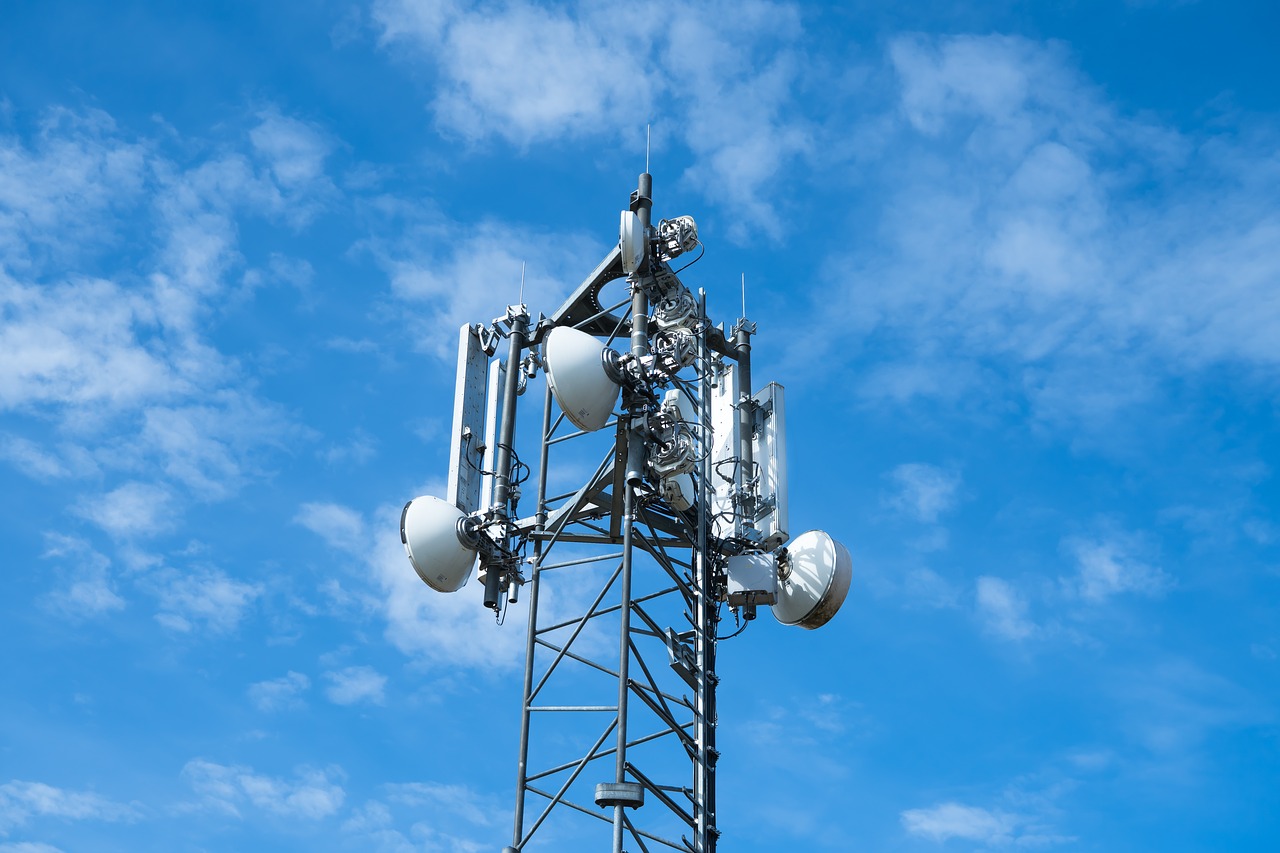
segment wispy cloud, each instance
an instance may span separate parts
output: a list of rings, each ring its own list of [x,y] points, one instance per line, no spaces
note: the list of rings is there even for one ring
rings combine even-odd
[[[904,829],[909,833],[940,843],[955,839],[960,839],[991,844],[1002,844],[1010,842],[1018,820],[1015,816],[978,807],[951,802],[945,802],[929,808],[912,809],[902,812],[901,819]]]
[[[119,822],[137,820],[141,815],[136,807],[116,802],[94,792],[73,791],[38,782],[16,780],[0,785],[0,835],[7,835],[11,830],[25,826],[33,819],[50,817],[67,820]]]
[[[60,614],[74,620],[92,618],[123,609],[127,603],[118,593],[115,581],[110,570],[111,562],[107,557],[94,549],[90,543],[80,538],[51,533],[46,535],[47,547],[42,557],[55,564],[57,573],[62,580],[47,596],[44,603]]]
[[[1273,366],[1280,358],[1278,339],[1265,331],[1280,325],[1280,297],[1271,285],[1280,273],[1280,217],[1272,203],[1280,176],[1273,164],[1273,139],[1216,128],[1188,133],[1122,110],[1084,76],[1064,46],[1008,36],[902,36],[888,43],[887,60],[896,84],[894,109],[885,124],[888,143],[867,154],[879,177],[867,189],[881,215],[874,238],[830,260],[827,287],[816,294],[824,316],[854,330],[878,356],[859,392],[900,403],[920,395],[958,406],[979,399],[1025,399],[1035,420],[1085,441],[1118,441],[1131,434],[1121,414],[1160,400],[1160,378],[1217,365]],[[853,280],[878,282],[874,287],[852,286]]]
[[[170,630],[186,633],[202,628],[217,634],[226,634],[236,629],[248,609],[263,592],[261,585],[245,583],[230,577],[220,569],[199,569],[182,573],[172,569],[162,569],[152,574],[147,581],[157,595],[159,608],[156,618],[159,623]]]
[[[1166,573],[1141,561],[1135,554],[1136,542],[1131,538],[1114,537],[1102,540],[1071,539],[1067,545],[1077,564],[1077,575],[1061,580],[1065,588],[1088,603],[1101,603],[1115,595],[1125,593],[1149,596],[1158,595],[1169,587],[1171,581]]]
[[[48,480],[67,476],[69,472],[61,460],[43,449],[39,444],[20,436],[0,436],[0,459],[10,463],[24,474],[38,480]]]
[[[908,571],[903,581],[903,590],[910,601],[919,606],[938,608],[952,608],[959,605],[960,593],[955,584],[928,568],[918,568]]]
[[[886,498],[891,507],[919,521],[931,524],[936,522],[940,516],[955,505],[960,479],[959,473],[924,463],[909,463],[897,466],[888,476],[895,490]]]
[[[325,169],[325,161],[334,147],[334,143],[322,129],[314,125],[283,114],[275,107],[264,109],[259,115],[260,123],[248,133],[253,148],[267,163],[279,186],[291,189],[305,187],[317,194],[333,189]]]
[[[386,801],[374,799],[353,810],[341,827],[346,834],[363,840],[366,847],[389,852],[404,853],[421,848],[459,853],[480,853],[486,846],[470,836],[473,831],[481,827],[488,833],[494,822],[492,816],[502,812],[502,806],[494,797],[482,794],[467,786],[432,782],[409,782],[382,786]],[[413,827],[401,830],[407,823]]]
[[[1134,744],[1150,755],[1183,773],[1196,762],[1205,745],[1215,733],[1237,729],[1274,725],[1276,713],[1265,700],[1224,675],[1185,658],[1167,658],[1150,662],[1139,671],[1122,670],[1114,685],[1125,731]]]
[[[242,365],[212,342],[209,323],[249,266],[239,247],[239,222],[250,215],[292,228],[305,224],[336,192],[324,169],[334,143],[319,129],[267,106],[237,136],[188,150],[167,136],[139,140],[120,130],[104,112],[50,109],[34,135],[0,137],[0,336],[0,410],[14,426],[0,441],[0,457],[32,478],[74,483],[92,474],[95,485],[70,501],[72,512],[100,528],[126,549],[178,527],[191,503],[226,499],[261,471],[262,456],[305,432],[260,392]],[[161,598],[161,624],[183,632],[201,624],[217,632],[231,629],[259,589],[219,572],[180,577],[161,573],[141,581]],[[101,613],[124,606],[104,568],[73,572],[70,584],[48,599],[65,613]],[[265,264],[275,270],[280,259],[274,254]]]
[[[120,212],[130,210],[137,202],[145,187],[149,145],[122,138],[111,116],[99,110],[77,111],[54,107],[43,115],[37,132],[28,146],[12,135],[0,139],[0,160],[4,165],[0,179],[0,256],[6,268],[20,275],[37,273],[52,264],[56,266],[100,249],[116,236]]]
[[[310,686],[310,679],[302,673],[291,671],[279,678],[253,683],[248,690],[249,699],[260,711],[269,712],[302,707],[306,704],[301,697]]]
[[[113,536],[124,538],[153,534],[171,525],[173,520],[169,512],[172,495],[168,489],[154,484],[130,481],[103,495],[85,499],[79,505],[78,510],[82,515]]]
[[[762,2],[716,3],[674,8],[648,2],[620,9],[586,2],[551,7],[516,1],[497,9],[464,2],[427,6],[402,0],[383,0],[374,5],[374,18],[384,42],[439,70],[439,86],[432,104],[439,125],[474,142],[494,135],[518,146],[596,136],[623,140],[638,150],[645,142],[638,132],[647,119],[660,113],[669,118],[656,126],[660,146],[667,135],[681,140],[697,157],[686,177],[712,199],[735,208],[743,221],[777,231],[770,193],[793,162],[813,146],[807,120],[792,107],[805,60],[800,48],[802,30],[798,13],[790,5]],[[747,235],[738,224],[736,237]]]
[[[339,670],[326,672],[325,677],[329,684],[325,691],[330,701],[340,705],[351,705],[364,702],[381,705],[385,703],[385,689],[388,678],[368,666],[352,666]]]
[[[1022,594],[1009,582],[993,576],[980,576],[976,582],[976,599],[977,611],[985,630],[1001,639],[1019,641],[1032,637],[1037,631],[1037,626],[1028,616],[1028,605]]]
[[[525,293],[535,293],[548,312],[559,306],[560,301],[604,255],[605,247],[582,235],[550,232],[493,221],[474,223],[454,222],[416,204],[387,199],[370,209],[372,233],[400,235],[394,239],[375,237],[360,244],[389,276],[392,298],[412,309],[407,330],[413,347],[451,361],[456,356],[457,330],[463,324],[489,321],[504,314],[507,305],[518,302],[523,274]]]
[[[308,502],[302,505],[294,518],[294,522],[301,525],[317,535],[330,546],[347,553],[358,555],[368,542],[368,534],[363,517],[360,513],[348,507],[333,503]]]
[[[258,774],[252,767],[241,765],[224,765],[198,758],[187,762],[182,771],[183,778],[199,798],[197,802],[186,805],[237,817],[243,816],[242,810],[250,806],[264,812],[291,819],[318,821],[336,813],[341,808],[346,795],[341,783],[345,776],[340,768],[297,768],[292,780]]]

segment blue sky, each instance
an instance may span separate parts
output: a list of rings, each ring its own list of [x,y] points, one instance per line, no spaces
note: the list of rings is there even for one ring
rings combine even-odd
[[[517,297],[522,262],[531,310],[550,312],[608,249],[651,133],[656,213],[695,216],[708,253],[683,279],[708,291],[713,315],[732,322],[746,272],[748,312],[759,324],[754,376],[787,386],[792,527],[831,530],[854,554],[854,588],[836,620],[813,634],[762,621],[720,650],[722,850],[1274,850],[1280,842],[1280,505],[1276,367],[1280,364],[1280,15],[1268,3],[1188,2],[733,4],[319,3],[48,2],[0,10],[0,478],[0,851],[497,850],[509,839],[519,701],[520,615],[496,627],[473,586],[454,596],[435,595],[412,574],[395,530],[404,500],[443,489],[456,326],[497,316]]]

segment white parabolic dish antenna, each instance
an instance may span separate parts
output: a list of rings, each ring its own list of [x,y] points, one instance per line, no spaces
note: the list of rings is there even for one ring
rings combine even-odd
[[[568,419],[582,431],[596,431],[608,422],[621,388],[608,376],[604,364],[604,345],[592,335],[573,328],[562,326],[551,330],[545,339],[543,358],[549,385],[556,400]]]
[[[771,607],[779,623],[812,629],[820,627],[830,620],[842,605],[850,588],[852,569],[852,561],[848,550],[824,531],[808,531],[795,538],[787,547],[789,568],[789,574],[779,582],[778,601]]]
[[[434,590],[441,592],[456,592],[467,583],[478,552],[463,545],[457,535],[457,522],[466,515],[454,505],[434,496],[420,496],[409,502],[402,511],[401,528],[402,541],[413,567],[421,579]]]

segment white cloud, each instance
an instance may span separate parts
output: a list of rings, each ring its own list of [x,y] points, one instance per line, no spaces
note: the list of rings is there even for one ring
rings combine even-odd
[[[959,600],[959,592],[953,584],[932,570],[925,568],[918,568],[908,572],[903,582],[904,592],[913,602],[923,606],[937,608],[948,608],[957,607]]]
[[[169,478],[186,486],[205,499],[225,498],[243,483],[247,476],[256,473],[255,456],[261,449],[280,444],[286,436],[304,434],[301,430],[290,425],[278,407],[237,389],[223,389],[203,397],[199,403],[177,406],[155,406],[146,410],[136,451],[152,458]]]
[[[69,472],[63,463],[55,456],[48,453],[38,444],[20,436],[7,435],[0,438],[0,459],[7,461],[27,476],[40,480],[48,480],[67,476]]]
[[[401,234],[394,242],[376,238],[364,244],[391,279],[392,296],[408,305],[408,331],[416,347],[453,363],[457,349],[457,330],[464,324],[489,321],[504,314],[507,305],[518,302],[523,269],[525,294],[537,294],[538,305],[530,306],[535,315],[540,309],[550,315],[606,250],[583,236],[539,231],[491,221],[469,224],[442,221],[414,205],[388,204],[389,218],[373,232]]]
[[[444,125],[472,137],[496,132],[522,145],[550,138],[591,133],[602,124],[613,128],[651,115],[656,80],[641,62],[658,23],[616,9],[612,27],[584,15],[575,16],[558,9],[516,2],[495,14],[457,7],[443,32],[439,62],[455,86],[440,92],[435,103],[437,115]],[[379,7],[384,16],[392,7],[388,4]]]
[[[385,785],[390,801],[415,808],[431,807],[435,811],[443,811],[476,826],[488,826],[494,823],[494,804],[467,786],[429,782],[413,782]]]
[[[172,496],[168,489],[156,485],[133,481],[125,484],[104,495],[86,499],[79,504],[78,512],[115,537],[124,538],[154,534],[171,525],[172,521],[170,507]]]
[[[33,478],[128,472],[129,482],[111,484],[105,497],[79,503],[79,512],[116,536],[126,538],[159,532],[171,523],[171,508],[184,487],[204,500],[225,498],[256,471],[256,454],[298,432],[277,407],[261,399],[236,362],[210,344],[205,329],[229,289],[244,278],[231,275],[246,263],[238,248],[239,217],[248,213],[295,226],[305,222],[334,191],[323,169],[332,143],[317,129],[268,107],[244,136],[194,158],[184,149],[181,163],[166,157],[171,139],[134,141],[125,137],[104,112],[49,109],[34,137],[6,136],[0,140],[0,346],[0,412],[31,421],[57,437],[58,452],[11,435],[0,441],[0,455]]]
[[[291,671],[279,678],[255,683],[248,688],[248,697],[260,711],[269,712],[305,706],[301,696],[310,686],[310,679],[302,673]]]
[[[37,782],[14,780],[0,786],[0,835],[7,835],[12,829],[24,826],[33,818],[51,817],[66,820],[89,820],[113,822],[134,820],[140,815],[135,807],[115,802],[96,793],[72,791]]]
[[[362,702],[367,702],[380,705],[385,703],[385,687],[388,679],[369,666],[353,666],[338,670],[324,673],[330,684],[326,689],[326,694],[333,703],[343,705],[351,705]]]
[[[18,842],[10,843],[0,844],[0,853],[64,853],[61,849],[44,843],[36,842]]]
[[[331,465],[362,465],[377,456],[377,441],[362,430],[357,430],[350,440],[346,443],[333,445],[325,449],[320,455],[325,462]]]
[[[291,188],[318,183],[326,184],[330,181],[325,173],[324,162],[334,146],[321,129],[311,124],[281,114],[277,109],[271,108],[260,113],[261,123],[249,132],[249,138],[255,150],[266,159],[277,181],[281,186]]]
[[[1268,702],[1226,677],[1185,659],[1165,658],[1148,662],[1138,668],[1119,672],[1114,687],[1122,714],[1122,725],[1131,739],[1149,753],[1182,769],[1187,759],[1213,742],[1218,732],[1274,725],[1276,714]]]
[[[1028,401],[1035,420],[1071,432],[1073,441],[1113,441],[1130,433],[1121,414],[1159,399],[1161,377],[1221,364],[1268,367],[1280,362],[1280,300],[1280,216],[1273,203],[1276,187],[1273,144],[1217,127],[1186,133],[1122,111],[1079,72],[1063,46],[1004,36],[910,36],[891,41],[887,61],[897,81],[895,116],[886,123],[887,142],[858,162],[860,170],[878,176],[865,189],[879,216],[875,234],[828,264],[829,287],[816,294],[823,321],[853,328],[879,363],[859,391],[896,399],[922,394],[957,405],[1006,399],[1002,392]]]
[[[228,633],[236,629],[250,606],[262,593],[261,585],[244,583],[229,577],[219,569],[198,569],[184,574],[171,569],[165,569],[155,573],[149,580],[157,596],[160,610],[156,618],[165,628],[185,633],[190,632],[201,626],[216,634]]]
[[[661,114],[656,130],[659,144],[668,136],[679,138],[697,157],[686,177],[719,204],[733,205],[741,220],[777,229],[768,192],[792,161],[812,148],[807,122],[793,107],[802,67],[800,16],[792,6],[762,2],[716,3],[679,7],[650,3],[620,7],[584,1],[554,8],[518,1],[496,8],[461,2],[426,5],[408,0],[383,0],[373,7],[383,44],[408,47],[410,55],[439,69],[439,87],[433,102],[436,119],[445,128],[472,140],[495,135],[519,146],[591,136],[614,137],[640,150],[642,125]]]
[[[898,465],[889,476],[897,490],[887,500],[892,507],[925,523],[934,524],[940,515],[954,506],[960,481],[960,474],[920,462]]]
[[[80,571],[72,582],[64,588],[56,590],[51,594],[51,600],[59,610],[70,615],[82,617],[91,617],[125,608],[125,601],[113,589],[105,569],[89,567]]]
[[[1028,617],[1026,601],[1012,585],[1001,579],[990,576],[980,576],[976,583],[977,610],[986,630],[1000,638],[1012,641],[1020,641],[1031,637],[1038,628]]]
[[[1016,816],[952,802],[947,802],[928,808],[906,810],[901,813],[902,824],[908,833],[941,843],[955,838],[990,844],[1002,844],[1010,841],[1017,822]]]
[[[298,768],[293,781],[257,774],[252,767],[240,765],[223,765],[203,759],[193,759],[184,766],[182,775],[199,798],[198,807],[238,817],[246,805],[286,818],[317,821],[334,814],[342,807],[346,792],[339,783],[344,776],[340,768],[319,769],[307,767]]]
[[[83,277],[52,285],[25,285],[0,273],[0,304],[4,310],[4,321],[0,325],[0,343],[7,355],[0,367],[0,409],[30,410],[34,408],[75,409],[99,406],[114,408],[134,406],[148,399],[165,396],[181,390],[185,383],[152,347],[149,337],[153,321],[152,308],[144,298],[110,281]]]
[[[109,569],[110,561],[103,555],[92,548],[89,543],[81,539],[54,534],[47,534],[48,546],[43,555],[45,559],[56,559],[62,564],[65,580],[49,594],[47,601],[62,614],[76,619],[89,618],[125,608],[125,601],[116,593]]]
[[[294,521],[321,537],[330,547],[352,554],[360,554],[367,543],[368,534],[362,515],[353,509],[335,503],[304,503],[294,517]]]
[[[109,242],[116,233],[118,212],[135,204],[144,186],[149,151],[146,145],[122,140],[108,114],[95,110],[79,112],[57,108],[46,111],[30,147],[13,136],[0,137],[0,260],[10,271],[35,272],[54,262],[80,256]]]
[[[425,782],[384,785],[387,802],[371,800],[354,810],[342,826],[344,832],[361,838],[364,848],[393,853],[427,850],[442,853],[479,853],[489,846],[459,834],[494,826],[493,815],[502,813],[505,805],[493,797],[481,794],[465,786]],[[406,823],[412,824],[404,832],[395,827]]]
[[[1085,601],[1096,603],[1102,602],[1117,594],[1132,593],[1149,596],[1158,595],[1168,587],[1170,580],[1164,572],[1140,561],[1134,555],[1135,542],[1122,538],[1099,541],[1074,540],[1067,544],[1077,563],[1077,576],[1062,580],[1065,586]]]

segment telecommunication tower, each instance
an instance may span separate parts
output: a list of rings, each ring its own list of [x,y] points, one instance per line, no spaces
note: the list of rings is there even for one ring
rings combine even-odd
[[[728,332],[707,317],[705,292],[691,293],[670,264],[702,246],[692,217],[652,220],[652,177],[645,172],[621,215],[618,243],[554,314],[533,320],[525,304],[513,305],[494,322],[461,327],[447,497],[420,496],[405,504],[400,534],[416,574],[436,592],[457,592],[477,573],[483,587],[483,604],[501,614],[527,594],[528,618],[512,843],[503,852],[563,849],[569,836],[578,850],[596,822],[602,851],[611,832],[613,853],[661,849],[715,853],[720,833],[716,823],[716,656],[727,608],[739,631],[767,605],[780,623],[817,629],[835,615],[850,587],[849,551],[822,530],[789,536],[783,387],[774,382],[754,391],[751,370],[752,322],[741,316]],[[535,472],[516,451],[517,406],[540,374],[546,376]],[[520,514],[525,485],[536,472],[533,511]],[[622,285],[615,305],[601,300],[611,281]]]

